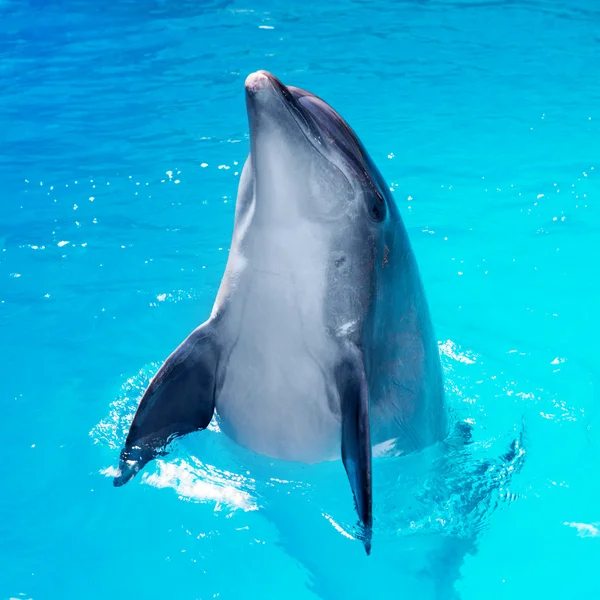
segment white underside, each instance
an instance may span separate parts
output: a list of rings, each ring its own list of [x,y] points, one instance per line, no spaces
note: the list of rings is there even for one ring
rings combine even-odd
[[[260,242],[251,246],[252,255],[236,264],[246,264],[236,276],[236,290],[228,305],[224,327],[234,349],[220,367],[223,384],[216,399],[216,408],[223,430],[240,444],[256,452],[280,459],[313,462],[337,458],[340,454],[340,419],[331,409],[329,399],[335,403],[338,399],[331,377],[336,359],[337,345],[326,333],[323,308],[325,304],[327,251],[321,239],[317,244],[314,224],[301,220],[294,229],[281,228],[261,232]]]

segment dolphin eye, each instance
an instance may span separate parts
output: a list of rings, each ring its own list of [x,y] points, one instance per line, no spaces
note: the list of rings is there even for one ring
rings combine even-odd
[[[380,222],[384,220],[386,215],[386,204],[384,198],[379,189],[375,189],[373,195],[369,198],[370,202],[369,213],[370,217],[375,221]]]
[[[383,220],[384,216],[383,211],[380,210],[380,207],[375,204],[373,204],[371,208],[370,214],[371,216],[374,220],[379,222]]]

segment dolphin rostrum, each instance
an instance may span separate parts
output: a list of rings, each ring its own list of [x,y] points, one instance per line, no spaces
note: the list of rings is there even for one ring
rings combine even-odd
[[[418,450],[445,438],[447,425],[439,354],[417,266],[402,219],[387,185],[353,130],[329,104],[307,91],[285,85],[265,70],[248,75],[245,84],[251,148],[240,178],[232,240],[227,265],[210,318],[193,331],[166,360],[143,394],[121,454],[120,471],[113,484],[121,487],[176,438],[207,427],[216,411],[222,431],[246,449],[278,459],[311,463],[342,458],[351,485],[366,551],[370,553],[372,520],[372,446],[388,441],[402,454]]]

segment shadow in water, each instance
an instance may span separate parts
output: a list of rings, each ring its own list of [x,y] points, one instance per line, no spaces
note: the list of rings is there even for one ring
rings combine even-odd
[[[477,538],[500,503],[514,499],[509,490],[512,477],[519,472],[525,459],[522,431],[507,444],[507,451],[495,459],[483,456],[482,450],[468,440],[450,439],[445,443],[417,454],[400,457],[379,457],[374,460],[374,509],[373,552],[368,558],[360,541],[350,489],[341,462],[326,463],[309,467],[271,463],[252,470],[263,515],[275,524],[280,534],[279,544],[310,573],[312,590],[325,600],[377,597],[417,597],[428,600],[448,600],[458,597],[455,587],[465,555],[476,553]],[[278,470],[277,477],[273,478],[273,468]]]

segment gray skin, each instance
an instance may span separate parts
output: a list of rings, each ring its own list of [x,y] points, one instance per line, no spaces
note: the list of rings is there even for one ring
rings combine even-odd
[[[167,359],[145,391],[121,453],[120,473],[113,482],[117,487],[127,482],[150,460],[165,453],[170,440],[207,427],[216,411],[222,430],[244,448],[278,459],[311,463],[342,458],[350,482],[367,552],[370,548],[372,517],[372,446],[385,442],[399,453],[414,452],[445,438],[447,428],[440,360],[422,285],[407,233],[389,189],[358,138],[339,114],[321,99],[301,89],[285,86],[270,73],[261,70],[248,76],[245,86],[252,149],[241,174],[231,247],[225,272],[211,315]]]

